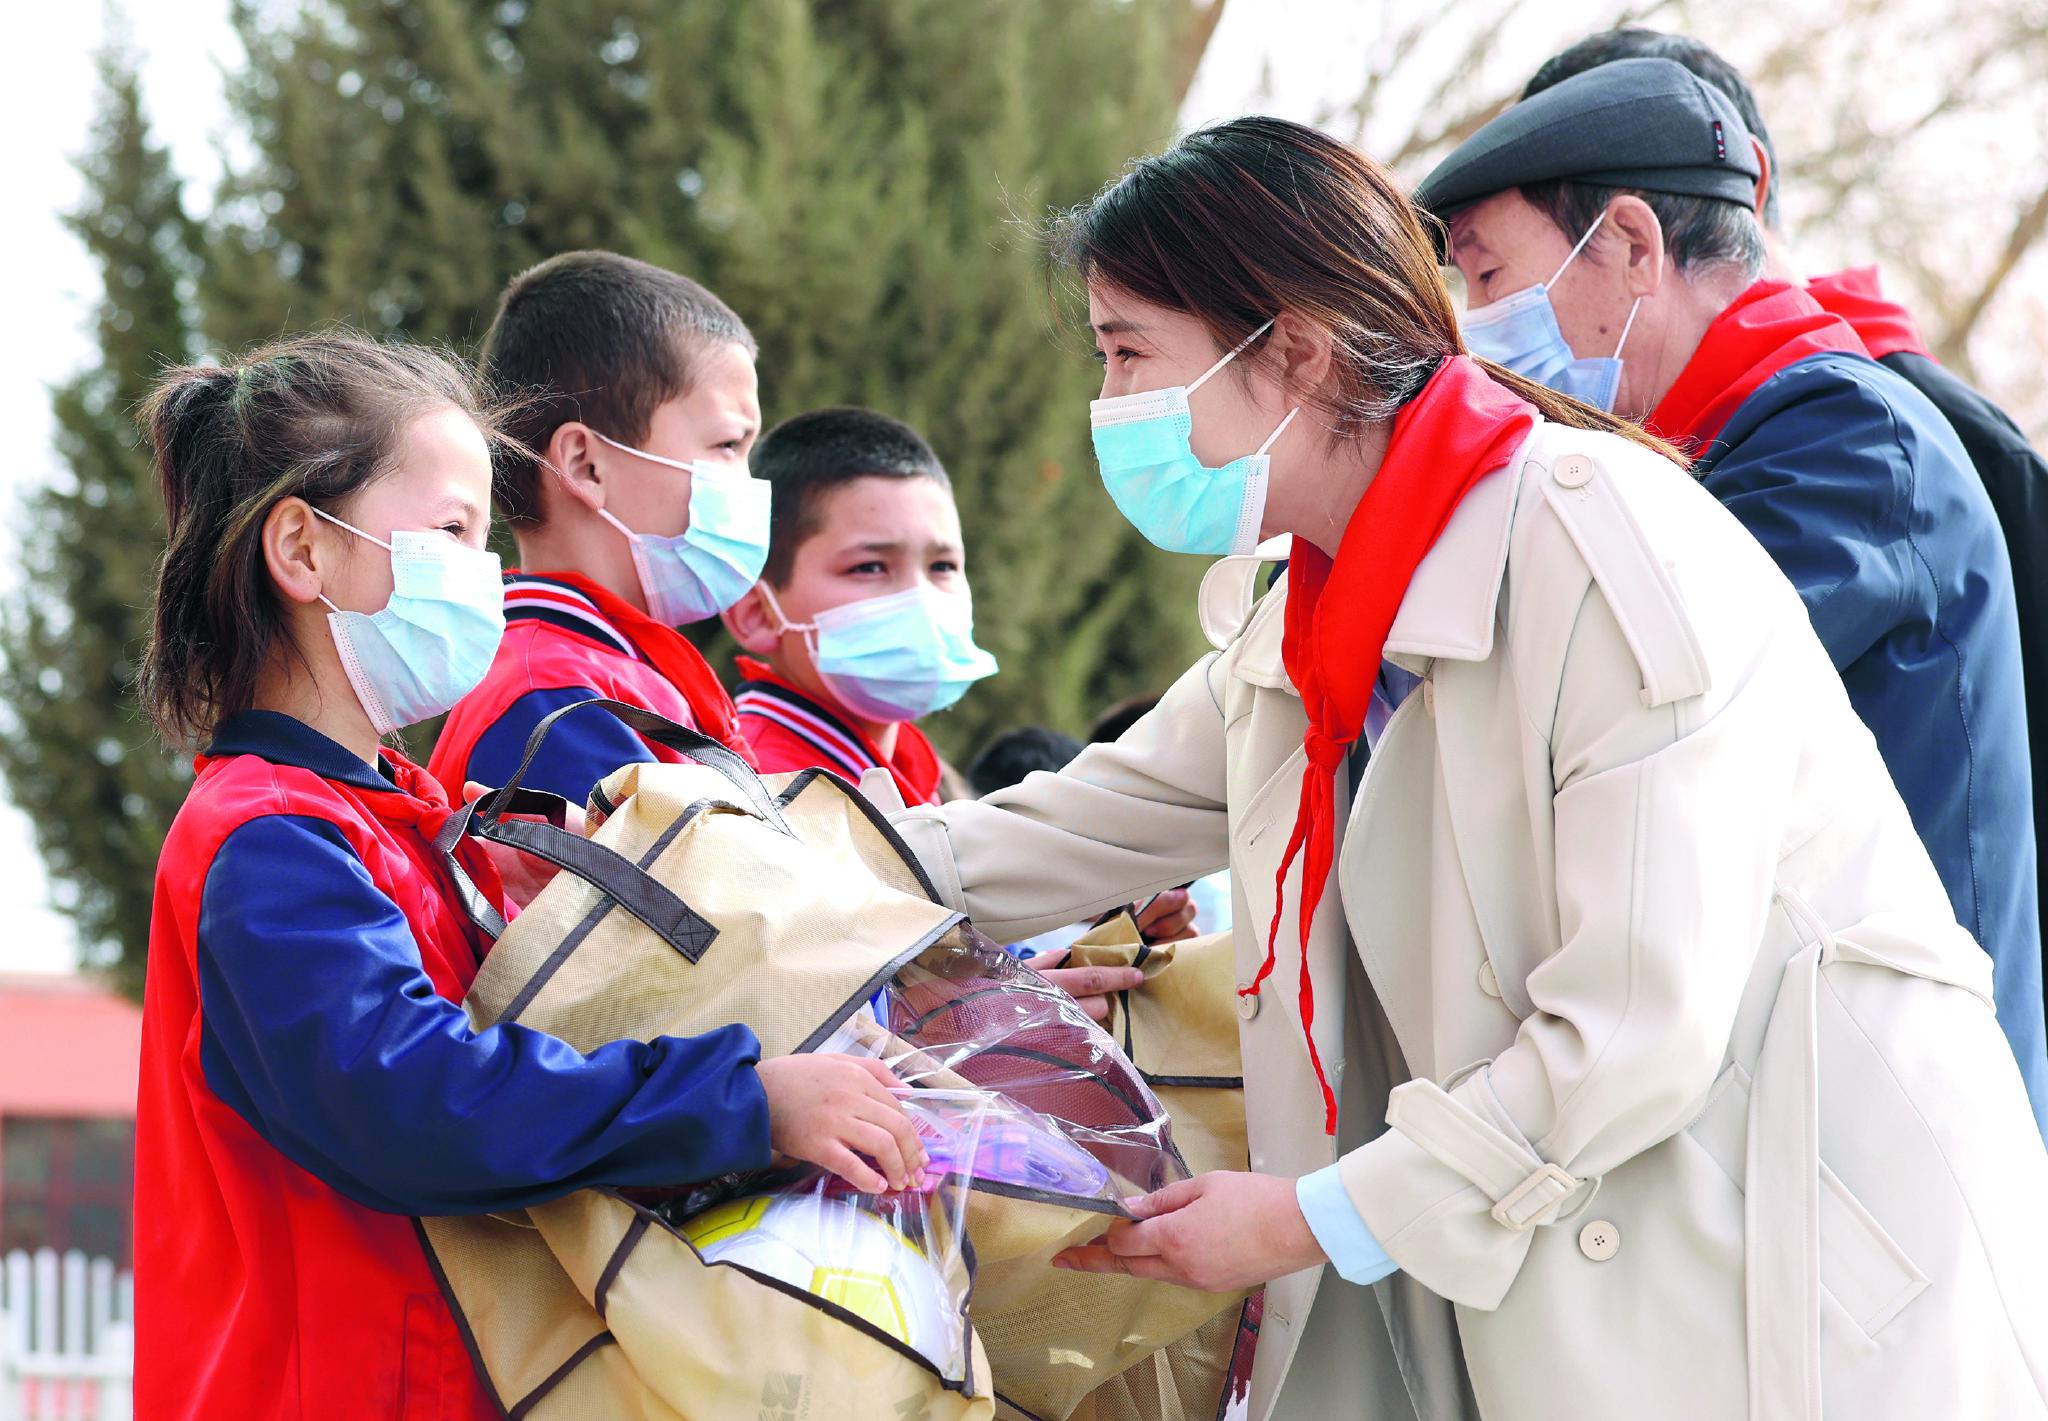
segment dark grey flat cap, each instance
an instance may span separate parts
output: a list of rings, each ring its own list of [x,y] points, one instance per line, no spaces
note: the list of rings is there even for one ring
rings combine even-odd
[[[1417,206],[1443,220],[1464,207],[1513,187],[1556,179],[1753,204],[1760,168],[1748,131],[1728,98],[1675,61],[1653,58],[1616,60],[1584,71],[1506,109],[1445,158],[1414,192]]]

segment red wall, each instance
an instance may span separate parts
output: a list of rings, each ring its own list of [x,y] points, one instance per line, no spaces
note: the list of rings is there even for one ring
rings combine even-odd
[[[0,1115],[130,1117],[134,1115],[138,1077],[141,1009],[86,978],[0,974]]]

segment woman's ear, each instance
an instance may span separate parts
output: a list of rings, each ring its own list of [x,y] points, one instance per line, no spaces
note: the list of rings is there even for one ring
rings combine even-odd
[[[781,619],[775,616],[769,607],[761,584],[757,582],[740,600],[720,614],[724,624],[739,645],[752,656],[765,658],[777,651],[781,638]]]
[[[1628,296],[1639,298],[1653,295],[1661,286],[1667,267],[1664,239],[1659,219],[1646,202],[1632,195],[1615,197],[1609,205],[1606,216],[1608,229],[1625,244],[1622,254]]]
[[[604,477],[600,465],[599,443],[583,423],[567,420],[554,431],[544,451],[543,479],[554,484],[558,490],[594,513],[605,507]]]
[[[1305,403],[1319,391],[1331,375],[1334,355],[1334,339],[1330,331],[1319,323],[1290,312],[1283,312],[1276,317],[1268,339],[1266,357],[1270,368],[1275,369],[1287,394],[1289,404]]]
[[[333,574],[336,551],[327,532],[329,526],[316,516],[307,502],[295,496],[280,500],[265,516],[259,537],[266,567],[279,592],[291,603],[306,604],[317,602],[323,591],[323,575]]]

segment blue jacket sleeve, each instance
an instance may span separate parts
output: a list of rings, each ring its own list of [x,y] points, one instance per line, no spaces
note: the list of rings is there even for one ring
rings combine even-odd
[[[315,817],[276,815],[254,819],[231,833],[211,864],[203,889],[197,949],[202,1015],[201,1063],[209,1087],[286,1156],[356,1202],[388,1213],[445,1214],[522,1207],[592,1184],[665,1186],[768,1165],[771,1152],[767,1104],[756,1070],[759,1041],[742,1025],[691,1038],[613,1043],[585,1055],[549,1035],[513,1024],[474,1033],[461,1009],[437,994],[425,973],[412,930],[397,904],[377,887],[338,827]]]
[[[1825,369],[1806,371],[1795,365],[1773,379],[1788,382],[1776,392],[1767,384],[1737,414],[1728,451],[1712,463],[1706,475],[1706,486],[1756,537],[1796,588],[1837,671],[1844,670],[1911,615],[1918,583],[1908,534],[1913,470],[1893,413],[1878,392],[1832,363]],[[1768,408],[1761,418],[1749,406],[1761,403]]]
[[[592,786],[624,765],[654,760],[645,742],[610,713],[592,709],[569,715],[552,727],[523,783],[528,787],[558,794],[574,805],[584,805]],[[537,689],[518,698],[479,738],[468,760],[467,777],[493,787],[505,784],[521,762],[530,733],[549,713],[597,697],[599,693],[587,687]]]

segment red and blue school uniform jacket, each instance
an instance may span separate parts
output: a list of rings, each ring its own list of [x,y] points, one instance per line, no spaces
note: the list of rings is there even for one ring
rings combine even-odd
[[[810,697],[758,660],[742,656],[736,660],[743,682],[734,700],[742,729],[764,773],[782,773],[822,766],[856,785],[867,769],[886,766],[907,805],[939,804],[943,767],[935,748],[913,722],[899,725],[894,754],[885,758],[869,738],[853,726],[843,713]]]
[[[717,739],[752,762],[729,696],[700,652],[679,632],[656,621],[597,584],[572,572],[514,573],[505,575],[505,634],[483,681],[449,713],[429,761],[429,770],[455,795],[468,780],[494,786],[504,785],[521,762],[529,735],[549,713],[598,696],[649,710]],[[644,739],[611,715],[595,708],[565,717],[552,728],[523,783],[582,805],[595,783],[628,763],[680,760],[678,753]]]
[[[1865,267],[1816,278],[1806,288],[1825,309],[1846,319],[1878,361],[1913,385],[1933,404],[1954,430],[1982,482],[2001,526],[2013,574],[2032,765],[2031,788],[2035,829],[2037,898],[2048,906],[2048,798],[2048,464],[2009,415],[1969,383],[1935,360],[1925,345],[1910,314],[1884,296],[1876,267]]]
[[[2048,1132],[2048,1028],[2044,1028],[2041,942],[2029,747],[2013,582],[2004,537],[1983,485],[1948,420],[1908,381],[1871,358],[1851,327],[1800,287],[1760,280],[1712,322],[1692,359],[1646,423],[1689,453],[1704,484],[1757,537],[1797,589],[1858,713],[1871,732],[1950,896],[1955,912],[1993,959],[1996,1005],[2044,1130]]]
[[[560,1040],[514,1024],[475,1033],[458,1005],[488,944],[463,911],[450,870],[430,841],[450,813],[438,783],[390,751],[376,770],[295,718],[256,710],[229,719],[197,762],[197,777],[159,857],[148,960],[136,1142],[135,1269],[137,1300],[135,1415],[155,1421],[261,1418],[265,1421],[473,1421],[518,1403],[487,1394],[409,1217],[520,1208],[586,1185],[666,1185],[768,1164],[770,1134],[755,1036],[743,1027],[578,1053]],[[501,896],[487,857],[468,843],[459,860],[485,896]]]

